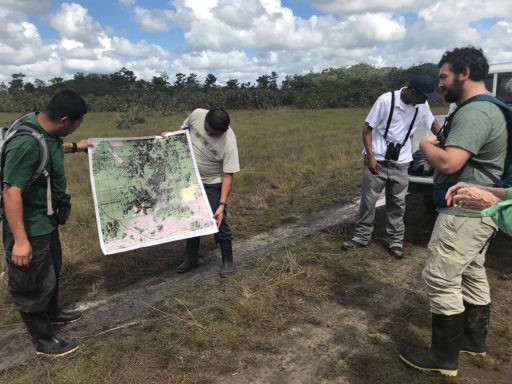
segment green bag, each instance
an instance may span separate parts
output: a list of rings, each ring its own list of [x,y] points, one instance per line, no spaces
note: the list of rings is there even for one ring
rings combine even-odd
[[[482,216],[486,217],[490,217],[498,227],[503,232],[512,237],[512,202],[511,198],[506,200],[502,201],[495,205],[485,209],[481,212]]]

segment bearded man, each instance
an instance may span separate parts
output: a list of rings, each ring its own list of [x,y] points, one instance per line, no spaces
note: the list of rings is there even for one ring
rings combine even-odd
[[[406,363],[420,370],[437,371],[445,375],[456,376],[459,352],[484,355],[489,319],[490,292],[484,265],[487,248],[496,231],[496,226],[490,217],[481,217],[480,210],[463,207],[446,206],[446,190],[458,182],[463,182],[484,186],[493,186],[493,181],[481,171],[482,167],[499,179],[503,173],[507,147],[507,129],[504,115],[498,106],[488,101],[470,101],[475,96],[488,93],[484,81],[488,74],[489,65],[482,50],[472,47],[464,47],[445,52],[439,63],[439,86],[447,102],[457,103],[458,109],[443,128],[442,135],[428,136],[420,142],[420,148],[435,169],[434,178],[435,191],[434,198],[439,213],[428,246],[427,258],[422,277],[426,284],[432,316],[432,346],[424,351],[406,348],[401,351],[400,356]],[[479,163],[481,167],[474,167],[473,162]]]

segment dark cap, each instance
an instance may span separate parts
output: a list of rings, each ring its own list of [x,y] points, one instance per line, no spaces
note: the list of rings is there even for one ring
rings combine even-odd
[[[428,75],[419,75],[412,78],[409,83],[408,86],[409,89],[413,89],[421,93],[429,99],[435,102],[439,100],[440,96],[436,90],[436,87],[433,79]]]

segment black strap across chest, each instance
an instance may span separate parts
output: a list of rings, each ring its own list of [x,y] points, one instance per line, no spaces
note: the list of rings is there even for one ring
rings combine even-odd
[[[392,119],[394,108],[395,102],[395,98],[394,91],[391,91],[391,102],[390,113],[389,113],[385,131],[384,135],[384,139],[387,140],[387,136]],[[407,141],[412,130],[414,126],[415,121],[417,117],[418,111],[418,106],[417,108],[416,106],[414,115],[409,127],[408,131],[402,143],[403,147]]]

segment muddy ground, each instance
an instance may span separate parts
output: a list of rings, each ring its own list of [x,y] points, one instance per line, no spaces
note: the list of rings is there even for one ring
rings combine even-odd
[[[336,304],[328,303],[316,310],[319,321],[313,325],[309,324],[293,329],[279,340],[276,353],[253,356],[250,361],[240,361],[236,373],[218,378],[217,383],[350,383],[354,373],[349,371],[346,377],[331,377],[328,372],[330,363],[336,355],[349,359],[357,353],[373,349],[376,344],[386,345],[383,351],[388,354],[396,354],[396,348],[385,332],[385,324],[397,308],[412,292],[425,295],[420,276],[426,253],[425,246],[435,216],[425,217],[425,209],[414,204],[421,204],[421,199],[414,199],[408,204],[407,237],[404,260],[399,261],[391,259],[373,260],[383,272],[379,277],[369,277],[368,281],[354,283],[346,288],[354,292],[350,300]],[[76,307],[84,312],[80,322],[66,326],[66,336],[83,340],[135,324],[139,314],[170,296],[180,296],[204,279],[217,278],[217,253],[212,251],[202,259],[202,265],[193,272],[182,275],[169,271],[140,282],[113,294],[99,298],[95,301],[78,303]],[[341,207],[334,207],[309,217],[300,217],[295,223],[234,243],[234,251],[238,268],[243,268],[273,252],[340,225],[351,226],[355,220],[358,204],[354,203]],[[20,323],[11,327],[4,327],[0,333],[0,371],[28,363],[35,358],[34,351]],[[481,369],[467,357],[461,356],[457,383],[476,383],[511,384],[512,373],[506,363],[500,362],[492,369]],[[364,288],[364,284],[378,284],[382,286],[380,293],[369,298],[360,296],[358,292]],[[499,278],[501,270],[489,270],[491,282]],[[377,216],[384,216],[384,209],[380,207]],[[423,215],[421,221],[415,218],[416,212]],[[377,238],[376,243],[384,241]]]

